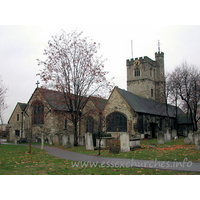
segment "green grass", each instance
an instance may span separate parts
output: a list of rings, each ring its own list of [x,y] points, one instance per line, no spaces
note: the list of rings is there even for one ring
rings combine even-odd
[[[190,161],[195,162],[199,162],[200,160],[200,150],[196,150],[194,144],[192,145],[185,145],[184,142],[184,138],[181,138],[177,140],[172,140],[172,141],[161,145],[157,143],[157,139],[153,139],[143,140],[141,141],[141,145],[142,149],[131,151],[127,153],[121,152],[118,154],[111,154],[110,155],[109,150],[101,150],[101,156],[105,157],[126,158],[132,159],[151,160],[155,160],[155,159],[163,161],[182,161],[186,158]],[[80,147],[73,147],[66,150],[71,151],[86,154],[93,155],[97,155],[98,151],[87,151],[85,147],[78,146]],[[158,146],[155,148],[149,148],[149,144],[153,144],[152,143],[156,144]],[[65,147],[60,146],[58,147],[65,150],[67,149]]]
[[[94,175],[92,174],[103,175],[117,175],[121,174],[128,175],[134,174],[133,175],[139,174],[138,175],[159,175],[182,174],[200,174],[200,173],[194,172],[169,171],[165,170],[156,170],[140,168],[109,168],[105,167],[103,168],[98,166],[96,167],[72,167],[71,161],[54,157],[39,149],[32,147],[32,153],[30,154],[28,153],[29,147],[17,145],[18,146],[12,145],[0,145],[0,174],[3,175],[45,175],[43,174],[52,175],[74,175],[78,174],[80,175],[85,174]]]

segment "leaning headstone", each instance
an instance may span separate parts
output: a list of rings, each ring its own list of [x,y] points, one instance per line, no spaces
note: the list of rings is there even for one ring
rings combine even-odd
[[[200,150],[200,140],[198,140],[196,146],[195,144],[196,150]]]
[[[186,137],[184,140],[184,144],[188,145],[192,143],[189,137]]]
[[[55,135],[54,141],[55,140],[54,142],[56,143],[54,144],[58,146],[59,144],[59,140],[58,135]]]
[[[62,146],[66,146],[68,139],[67,135],[63,135],[62,138]]]
[[[194,142],[194,136],[193,138],[194,133],[193,132],[189,132],[188,137],[191,141],[193,144]]]
[[[120,133],[120,146],[121,152],[129,152],[130,151],[130,147],[129,134],[128,132],[122,132],[124,133]]]
[[[164,133],[160,131],[157,133],[157,140],[158,144],[164,144]]]
[[[174,139],[177,135],[177,130],[173,129],[172,132],[172,138]]]
[[[109,151],[110,152],[108,153],[119,154],[119,152],[120,148],[116,146],[112,145],[111,144]]]
[[[166,133],[164,134],[164,138],[165,142],[171,142],[171,135],[169,127],[167,130],[166,128]]]
[[[85,138],[86,150],[94,150],[93,141],[92,133],[87,132],[86,134],[85,132]]]
[[[195,132],[193,136],[194,140],[194,141],[195,146],[200,139],[200,134],[197,132]]]

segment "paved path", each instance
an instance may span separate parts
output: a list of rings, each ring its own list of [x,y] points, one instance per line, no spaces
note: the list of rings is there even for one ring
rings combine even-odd
[[[146,168],[155,169],[168,170],[183,171],[187,171],[200,172],[200,163],[195,162],[187,161],[187,159],[181,162],[162,161],[152,160],[137,160],[133,159],[113,158],[96,156],[88,155],[72,152],[49,146],[44,146],[44,150],[49,154],[53,156],[74,161],[79,161],[77,162],[73,162],[74,167],[75,166],[85,166],[84,163],[85,162],[89,163],[94,166],[98,164],[98,166],[103,167],[122,167],[120,168],[133,167]],[[40,148],[40,145],[32,145],[32,147]],[[29,145],[24,145],[27,146]]]

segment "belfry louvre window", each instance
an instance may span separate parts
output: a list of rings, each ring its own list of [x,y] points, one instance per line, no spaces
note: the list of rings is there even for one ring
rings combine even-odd
[[[137,68],[135,70],[135,76],[140,76],[140,70],[141,69]]]
[[[114,112],[112,113],[106,118],[107,130],[109,132],[127,132],[127,121],[126,117],[122,114],[118,112]]]
[[[44,105],[40,102],[35,102],[33,105],[33,111],[32,120],[32,124],[44,124]]]

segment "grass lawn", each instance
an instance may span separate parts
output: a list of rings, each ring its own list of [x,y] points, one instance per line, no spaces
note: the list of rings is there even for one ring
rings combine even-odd
[[[108,174],[117,175],[121,174],[128,175],[160,175],[183,174],[199,175],[200,173],[194,172],[169,171],[165,170],[156,170],[140,168],[103,168],[98,166],[96,167],[72,167],[71,161],[58,158],[54,157],[39,149],[32,147],[32,153],[30,154],[28,153],[29,147],[17,145],[18,146],[12,145],[0,145],[0,174],[3,175],[45,175],[43,174],[52,175],[77,175],[75,174],[81,175],[86,174],[91,175],[95,174],[100,175],[110,175]],[[80,151],[80,147],[75,147],[70,150]],[[97,151],[89,151],[90,154],[97,153]],[[143,145],[148,145],[145,140]],[[124,155],[130,156],[128,152]],[[136,153],[140,155],[144,155],[141,153]],[[109,154],[110,157],[114,155]],[[140,149],[136,152],[141,151]],[[103,155],[104,150],[101,154]]]
[[[200,150],[196,150],[194,144],[192,145],[185,145],[184,142],[184,138],[181,138],[177,140],[172,140],[172,141],[161,145],[157,143],[157,139],[153,139],[143,140],[141,141],[141,145],[142,149],[138,149],[127,153],[121,152],[118,154],[111,154],[110,155],[109,150],[101,150],[101,156],[106,157],[127,158],[132,159],[151,160],[155,160],[155,159],[163,161],[180,161],[182,162],[186,157],[189,161],[196,162],[200,162]],[[78,146],[80,147],[73,147],[67,150],[70,151],[86,154],[95,155],[97,155],[98,151],[99,150],[93,151],[87,151],[84,147]],[[157,147],[155,148],[150,148],[149,145],[153,143],[157,145]],[[66,147],[59,146],[59,148],[64,149],[66,150],[66,148]]]

